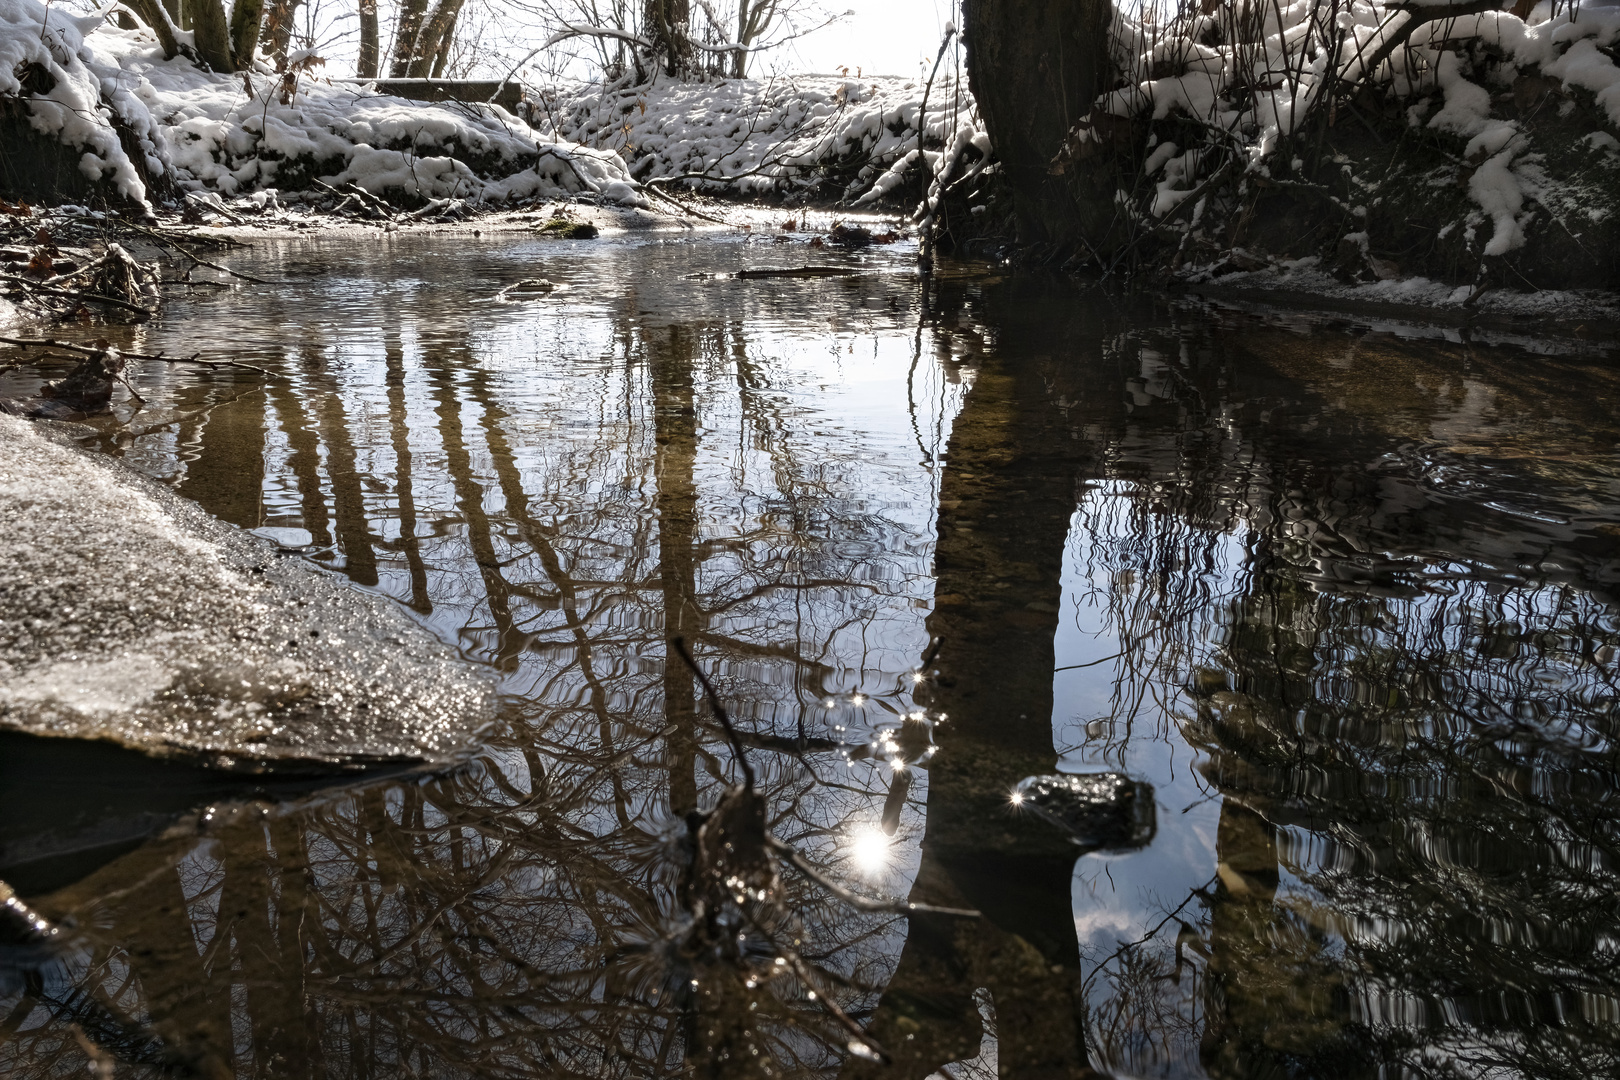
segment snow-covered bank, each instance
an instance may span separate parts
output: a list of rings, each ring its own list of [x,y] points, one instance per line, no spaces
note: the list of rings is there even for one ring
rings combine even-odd
[[[574,92],[540,94],[531,118],[553,136],[620,153],[638,181],[657,183],[681,182],[701,190],[743,193],[810,193],[839,197],[863,206],[898,188],[909,170],[914,177],[937,175],[958,162],[988,164],[990,145],[964,80],[942,78],[931,87],[916,79],[803,76],[768,81],[736,80],[700,83],[661,82],[650,86],[590,86]]]
[[[147,30],[121,30],[102,16],[73,18],[36,0],[0,0],[0,101],[12,110],[0,118],[0,134],[24,157],[23,141],[44,137],[67,150],[64,164],[100,192],[148,209],[172,195],[238,196],[353,188],[404,203],[457,199],[484,206],[584,195],[618,205],[645,206],[641,183],[690,178],[700,187],[746,194],[789,191],[872,201],[898,187],[907,170],[920,190],[923,167],[983,160],[989,147],[961,81],[943,80],[931,90],[918,80],[812,77],[763,83],[741,80],[622,88],[595,84],[538,94],[514,115],[495,104],[411,101],[378,93],[373,85],[325,80],[314,58],[300,57],[279,75],[261,61],[253,70],[225,76],[202,70],[182,54],[169,60]],[[47,185],[64,170],[42,170]],[[18,183],[8,170],[0,185]]]
[[[290,81],[268,69],[225,76],[204,71],[182,56],[167,61],[150,32],[120,30],[103,15],[74,19],[35,0],[0,0],[0,98],[10,97],[25,109],[27,126],[77,153],[77,169],[110,193],[149,208],[157,188],[231,195],[253,191],[309,188],[314,180],[419,200],[463,197],[492,202],[588,193],[635,206],[642,200],[619,156],[544,136],[496,105],[416,102],[380,94],[366,86],[332,83],[307,73]]]
[[[308,762],[444,761],[471,747],[495,709],[492,683],[385,601],[359,592],[213,519],[190,503],[113,462],[52,441],[27,421],[0,414],[0,566],[0,727],[44,735],[106,739],[150,752],[205,755],[237,769]]]
[[[1480,4],[1301,0],[1283,5],[1229,1],[1200,7],[1116,6],[1110,40],[1121,85],[1101,95],[1052,163],[1054,172],[1070,176],[1077,191],[1106,171],[1122,178],[1107,185],[1117,215],[1109,244],[1087,237],[1109,266],[1115,256],[1205,267],[1236,251],[1228,270],[1245,269],[1244,248],[1291,261],[1316,254],[1344,280],[1397,280],[1419,275],[1461,284],[1615,285],[1620,245],[1620,7],[1547,3],[1483,12]]]

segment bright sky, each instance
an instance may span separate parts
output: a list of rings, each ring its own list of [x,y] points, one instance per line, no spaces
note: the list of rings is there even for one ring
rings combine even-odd
[[[825,29],[797,41],[779,52],[791,54],[778,61],[768,55],[757,60],[755,74],[765,74],[775,65],[802,72],[832,73],[842,66],[868,74],[915,76],[923,63],[932,64],[946,24],[955,20],[955,0],[831,0],[825,5],[832,11],[853,10],[854,14]]]

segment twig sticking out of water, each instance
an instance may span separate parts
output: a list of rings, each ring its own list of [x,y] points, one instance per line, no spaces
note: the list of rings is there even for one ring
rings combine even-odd
[[[0,274],[0,281],[19,286],[46,295],[83,302],[87,301],[109,305],[126,310],[139,315],[141,322],[151,318],[152,312],[146,308],[115,298],[94,293],[56,289],[25,278],[7,274]]]
[[[201,265],[220,272],[252,283],[266,285],[273,283],[244,273],[231,270],[221,265],[202,258],[181,245],[170,235],[152,230],[130,223],[125,223],[131,228],[152,238],[161,244],[172,248],[196,265]]]
[[[735,758],[743,774],[745,790],[752,792],[755,786],[755,776],[737,733],[716,692],[706,674],[696,665],[683,638],[678,636],[671,639],[671,643],[682,660],[695,675],[701,684],[712,710],[722,725]]]
[[[205,360],[196,355],[189,357],[170,357],[162,355],[120,351],[125,358],[152,362],[193,364],[214,368],[239,368],[256,372],[269,378],[281,377],[275,373],[263,368],[242,362]],[[85,354],[98,354],[102,350],[53,339],[28,339],[0,336],[0,344],[6,344],[27,347],[54,348]]]

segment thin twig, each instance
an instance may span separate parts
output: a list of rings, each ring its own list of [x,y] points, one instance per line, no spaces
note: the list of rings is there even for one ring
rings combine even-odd
[[[137,360],[168,363],[186,363],[215,368],[233,367],[253,371],[270,378],[284,378],[276,373],[264,368],[242,362],[206,360],[197,355],[189,357],[171,357],[160,354],[146,354],[118,350],[123,357]],[[0,343],[26,347],[53,347],[90,355],[98,355],[104,350],[51,339],[25,339],[0,336]]]
[[[897,900],[881,900],[865,896],[848,889],[825,877],[793,846],[772,835],[767,837],[767,842],[784,856],[800,872],[850,906],[866,912],[908,915],[919,914],[934,914],[965,918],[981,918],[981,912],[971,909],[952,908]]]
[[[220,272],[257,284],[268,285],[272,283],[263,279],[232,270],[202,258],[179,244],[172,237],[136,226],[130,226],[148,235],[173,248],[195,264],[205,266]]]
[[[76,292],[51,288],[32,281],[28,279],[7,274],[0,274],[0,281],[16,284],[46,294],[81,301],[88,300],[107,304],[140,314],[145,319],[149,319],[153,314],[151,310],[128,302],[94,293]]]
[[[725,731],[732,750],[744,776],[746,790],[752,791],[755,784],[755,776],[732,722],[720,702],[717,694],[706,674],[695,664],[683,637],[677,636],[671,639],[671,643],[679,656],[699,680],[712,709]]]

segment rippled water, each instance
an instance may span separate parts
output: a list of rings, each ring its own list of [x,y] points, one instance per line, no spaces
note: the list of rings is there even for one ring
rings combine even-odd
[[[844,277],[731,279],[732,270],[798,264],[805,249],[714,237],[573,244],[489,236],[264,242],[232,262],[278,286],[195,291],[129,344],[248,360],[273,374],[150,367],[136,382],[146,399],[89,440],[232,521],[390,597],[503,682],[504,719],[477,758],[454,771],[254,787],[182,766],[13,737],[0,746],[0,877],[73,930],[73,948],[43,967],[0,956],[0,1073],[77,1076],[99,1060],[122,1076],[846,1075],[1271,1077],[1592,1076],[1620,1069],[1620,875],[1615,867],[1620,555],[1620,369],[1608,358],[1118,299],[1060,281],[952,267],[925,300],[903,252],[829,258],[860,272]],[[767,900],[699,895],[688,814],[714,805],[740,768],[690,673],[669,655],[671,637],[686,638],[736,722],[775,833],[813,872],[864,894],[983,911],[983,919],[862,912],[781,858]],[[1152,791],[1151,825],[1103,851],[1084,848],[1011,798],[1020,779],[1053,771],[1123,773]],[[504,286],[537,276],[559,288],[501,299]]]

